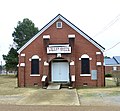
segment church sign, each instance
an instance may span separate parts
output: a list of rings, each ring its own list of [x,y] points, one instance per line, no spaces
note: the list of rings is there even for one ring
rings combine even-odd
[[[48,54],[55,53],[71,53],[71,47],[47,47],[47,52]]]

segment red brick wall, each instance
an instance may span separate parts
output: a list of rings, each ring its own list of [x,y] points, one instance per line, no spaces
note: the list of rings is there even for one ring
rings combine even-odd
[[[105,74],[111,74],[112,69],[113,71],[113,66],[105,66]],[[116,66],[118,71],[119,69],[120,71],[120,66]]]
[[[19,65],[21,62],[25,62],[26,66],[24,67],[19,67],[19,86],[23,87],[26,86],[32,86],[37,83],[39,85],[41,85],[41,79],[43,74],[49,75],[48,76],[50,81],[50,70],[49,66],[44,66],[44,61],[48,61],[50,66],[50,61],[56,58],[56,54],[52,54],[47,55],[46,50],[46,44],[69,44],[68,34],[75,34],[75,40],[72,40],[70,44],[72,45],[72,53],[70,54],[62,54],[63,59],[64,58],[70,62],[71,60],[75,61],[75,65],[74,66],[70,66],[70,73],[71,75],[75,75],[76,81],[74,84],[76,85],[74,86],[82,86],[87,83],[88,86],[104,86],[104,77],[103,58],[103,54],[97,55],[96,56],[96,52],[102,52],[92,44],[78,33],[70,27],[63,22],[62,23],[63,28],[61,29],[57,29],[56,27],[56,23],[55,23],[45,31],[36,39],[27,47],[20,53],[25,53],[25,57],[21,57],[19,54]],[[89,77],[82,77],[80,76],[81,72],[81,62],[79,59],[83,54],[87,54],[93,60],[90,60],[90,70],[97,70],[98,75],[98,79],[96,80],[91,80],[91,76]],[[31,63],[29,60],[33,55],[37,55],[41,58],[40,65],[40,76],[38,77],[32,77],[30,76],[31,72]],[[50,35],[50,40],[47,41],[43,40],[43,35]],[[102,66],[96,66],[96,62],[102,62]],[[59,21],[61,21],[60,19]]]

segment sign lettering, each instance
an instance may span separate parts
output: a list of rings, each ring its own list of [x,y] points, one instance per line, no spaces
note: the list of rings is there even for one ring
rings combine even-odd
[[[53,53],[71,53],[71,47],[47,47],[47,52],[48,54]]]

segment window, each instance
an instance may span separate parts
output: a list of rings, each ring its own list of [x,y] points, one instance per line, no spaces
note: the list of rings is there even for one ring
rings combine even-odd
[[[31,64],[31,74],[39,74],[39,59],[32,59]]]
[[[84,74],[90,74],[90,67],[89,58],[81,58],[81,73]]]
[[[62,22],[57,22],[56,25],[57,28],[62,28]]]
[[[118,69],[117,68],[116,66],[113,66],[113,69],[114,71]]]

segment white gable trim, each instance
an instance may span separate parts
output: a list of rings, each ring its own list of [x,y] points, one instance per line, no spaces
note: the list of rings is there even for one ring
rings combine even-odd
[[[104,66],[120,66],[120,64],[117,64],[113,65],[115,64],[111,65],[113,64],[109,65],[105,65],[104,63]]]
[[[61,21],[62,20],[72,28],[85,38],[94,45],[98,48],[103,52],[105,50],[101,47],[95,42],[91,39],[85,34],[71,23],[61,16],[60,17]]]
[[[98,48],[99,48],[103,53],[104,49],[98,45],[95,41],[91,39],[84,33],[74,25],[62,16],[60,14],[57,16],[52,20],[45,26],[39,31],[41,32],[39,32],[27,42],[24,46],[20,48],[17,52],[20,54],[21,51],[23,50],[30,44],[41,34],[47,29],[54,23],[59,19],[61,19],[63,21],[72,28],[85,38],[94,45]]]

